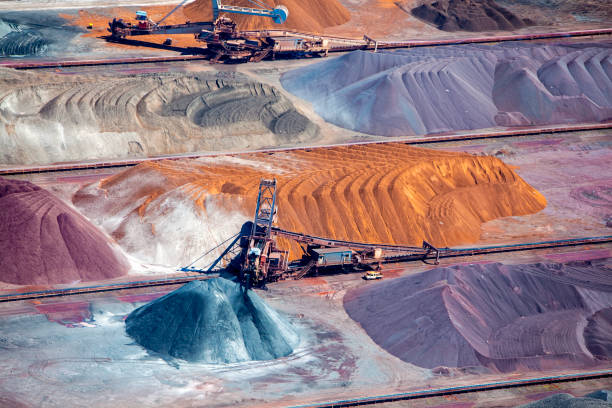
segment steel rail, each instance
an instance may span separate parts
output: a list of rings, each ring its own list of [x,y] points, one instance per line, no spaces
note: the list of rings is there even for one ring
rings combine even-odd
[[[6,60],[0,62],[0,67],[19,69],[38,69],[51,68],[74,67],[85,66],[116,65],[146,63],[173,62],[199,60],[205,60],[210,59],[206,56],[202,55],[182,55],[178,56],[148,57],[132,57],[120,58],[100,59],[78,60],[58,60],[36,61],[23,61],[17,62]]]
[[[329,52],[341,52],[357,50],[411,48],[416,47],[454,45],[482,43],[491,43],[513,41],[529,41],[547,39],[556,39],[611,35],[612,28],[601,29],[581,30],[557,32],[519,34],[485,37],[473,37],[458,39],[423,40],[401,41],[377,41],[373,42],[359,39],[294,32],[290,30],[276,30],[244,31],[248,35],[255,35],[263,33],[272,34],[276,32],[286,36],[301,36],[327,40],[331,43],[343,43],[347,45],[335,45],[330,47]],[[210,59],[206,55],[186,55],[184,56],[135,57],[103,59],[81,60],[31,61],[0,61],[0,67],[19,69],[34,69],[87,66],[129,64],[153,62],[168,62]]]
[[[418,40],[402,42],[392,42],[378,41],[378,48],[405,48],[429,46],[455,45],[479,43],[488,43],[514,41],[529,41],[545,39],[573,38],[580,37],[606,35],[612,34],[612,28],[604,29],[580,30],[562,32],[534,33],[505,35],[490,37],[474,37],[462,39],[452,39],[434,40],[430,41],[426,40]]]
[[[243,151],[226,151],[194,154],[168,155],[136,159],[113,160],[90,162],[64,163],[35,166],[0,167],[0,175],[13,175],[39,173],[67,171],[88,170],[104,168],[125,167],[135,166],[142,163],[166,160],[195,159],[203,157],[216,157],[232,155],[246,155],[250,154],[284,152],[334,148],[338,147],[395,143],[400,143],[408,145],[416,145],[446,142],[513,137],[519,137],[550,133],[567,133],[584,131],[607,130],[612,129],[612,121],[603,123],[592,123],[572,125],[525,127],[495,131],[487,131],[453,134],[434,134],[424,137],[405,137],[387,138],[381,140],[339,143],[335,144],[284,147]]]
[[[538,377],[523,379],[509,380],[471,385],[420,390],[408,392],[357,398],[309,404],[294,406],[290,408],[332,408],[350,407],[370,405],[443,396],[515,388],[537,385],[578,381],[606,378],[612,377],[612,370],[603,370],[583,373]]]
[[[140,281],[136,281],[81,287],[65,288],[40,291],[17,293],[4,294],[0,295],[0,303],[5,302],[43,298],[65,296],[81,294],[94,293],[149,287],[173,285],[187,283],[196,280],[203,280],[210,279],[214,274],[202,275],[152,280]]]
[[[515,244],[502,245],[468,248],[455,248],[451,249],[447,248],[440,250],[440,257],[453,257],[477,255],[492,253],[496,253],[522,251],[535,249],[556,248],[561,247],[608,243],[612,242],[612,236],[601,236],[599,237],[592,237],[568,239],[559,240],[543,241],[535,243]]]

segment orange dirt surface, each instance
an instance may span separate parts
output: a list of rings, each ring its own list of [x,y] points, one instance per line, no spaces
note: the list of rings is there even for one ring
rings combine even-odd
[[[322,32],[324,28],[342,24],[350,20],[350,12],[337,0],[271,0],[265,3],[271,6],[284,5],[290,11],[286,22],[281,25],[275,24],[270,18],[243,15],[222,13],[237,23],[237,28],[243,30],[266,29],[283,29],[300,30],[310,32]],[[212,8],[210,0],[198,0],[185,6],[184,13],[193,21],[208,21],[212,19]],[[247,0],[233,0],[226,3],[236,6],[253,7],[255,6]]]
[[[145,10],[153,21],[158,21],[171,11],[175,6],[169,5],[167,6],[117,7],[112,8],[98,9],[79,10],[77,15],[69,14],[60,14],[60,17],[66,19],[72,25],[85,28],[91,23],[94,27],[83,35],[86,37],[100,37],[110,35],[107,30],[109,22],[114,18],[120,18],[126,21],[135,21],[135,12],[138,10]],[[193,34],[168,35],[164,34],[152,35],[134,37],[133,39],[144,42],[149,42],[162,45],[166,38],[172,38],[172,46],[185,47],[198,47],[202,44],[196,41]],[[183,13],[183,9],[179,9],[165,20],[163,24],[182,24],[191,19]],[[125,48],[142,49],[142,47],[132,45],[116,43],[108,43],[108,45]]]
[[[257,197],[258,186],[261,178],[277,178],[278,226],[283,229],[330,238],[363,242],[420,245],[423,239],[442,247],[475,242],[479,239],[483,223],[501,217],[526,215],[541,211],[546,205],[546,199],[498,158],[487,156],[474,156],[462,153],[437,151],[390,143],[378,145],[349,146],[267,154],[261,153],[214,159],[177,160],[145,163],[101,181],[98,188],[109,204],[117,214],[135,202],[143,203],[129,216],[142,218],[157,197],[170,195],[174,190],[190,197],[205,214],[207,201],[214,200],[218,207],[244,214],[247,219],[252,217]],[[301,251],[297,245],[281,242],[284,247],[290,249],[292,258],[300,257]],[[124,233],[119,229],[111,232],[120,242]],[[89,198],[77,195],[73,198],[76,205]]]
[[[414,17],[405,11],[406,7],[412,7],[417,4],[418,0],[405,0],[401,2],[396,0],[363,0],[348,7],[352,18],[346,24],[327,28],[325,34],[360,38],[365,34],[377,40],[388,39],[393,39],[397,40],[411,38],[418,39],[438,36],[445,33],[432,26]]]

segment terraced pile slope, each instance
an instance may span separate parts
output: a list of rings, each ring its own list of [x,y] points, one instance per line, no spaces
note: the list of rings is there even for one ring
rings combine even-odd
[[[320,32],[327,27],[343,24],[350,19],[350,12],[337,0],[273,0],[266,3],[272,7],[283,4],[290,11],[286,22],[281,25],[274,23],[270,18],[243,15],[232,13],[221,13],[236,22],[238,29],[246,30],[267,29],[285,29],[302,30],[308,32]],[[212,17],[212,6],[210,0],[197,0],[184,7],[184,14],[194,21],[210,21]],[[233,0],[230,5],[253,8],[258,8],[253,3],[247,0]]]
[[[231,363],[255,360],[270,360],[290,355],[299,341],[299,337],[288,322],[272,309],[252,290],[247,291],[238,283],[222,278],[215,278],[204,281],[193,281],[166,295],[138,308],[128,315],[125,321],[127,333],[146,349],[168,356],[176,357],[189,361],[199,361],[209,363]]]
[[[65,20],[56,16],[51,12],[43,11],[26,13],[17,11],[0,13],[0,57],[14,57],[56,55],[66,52],[66,44],[70,43],[84,29],[75,27],[68,27]]]
[[[609,342],[612,335],[612,307],[609,307],[601,310],[589,317],[587,326],[585,329],[586,344],[590,351],[597,359],[608,360],[612,359],[612,348],[604,346]]]
[[[313,103],[316,112],[328,121],[342,127],[370,134],[389,136],[420,135],[431,133],[505,126],[605,121],[612,118],[612,43],[578,44],[563,46],[506,43],[497,45],[471,45],[425,48],[375,53],[358,51],[286,72],[281,79],[283,86],[292,93]]]
[[[499,62],[495,68],[492,94],[494,102],[499,111],[495,119],[497,124],[506,125],[561,123],[582,121],[587,122],[597,122],[612,119],[612,48],[591,48],[586,50],[575,51],[547,60],[543,63],[526,56]]]
[[[525,27],[531,23],[520,18],[505,8],[502,7],[493,0],[428,0],[411,9],[411,13],[416,17],[420,18],[434,25],[439,29],[447,31],[463,30],[469,31],[512,30]]]
[[[423,239],[441,247],[477,241],[481,223],[497,218],[535,213],[545,207],[547,200],[499,159],[415,148],[400,144],[343,147],[206,159],[170,161],[143,164],[84,188],[73,197],[74,204],[116,238],[126,250],[140,258],[155,262],[173,264],[186,263],[239,231],[243,222],[252,219],[261,177],[278,179],[278,221],[281,228],[321,236],[355,241],[420,245]],[[299,257],[301,251],[295,246],[291,248],[293,257]]]
[[[361,325],[377,344],[403,360],[425,368],[483,366],[495,371],[538,370],[544,369],[590,367],[608,363],[612,345],[612,324],[600,324],[602,310],[608,310],[612,305],[612,291],[611,270],[603,265],[579,264],[572,265],[550,264],[506,265],[493,263],[476,265],[463,265],[436,269],[352,290],[345,295],[344,304],[348,314]]]
[[[124,257],[111,247],[109,240],[93,225],[77,212],[47,191],[29,182],[0,178],[0,256],[2,263],[0,270],[0,281],[20,285],[40,285],[81,281],[94,281],[118,277],[127,273],[128,265]]]
[[[256,83],[227,81],[210,76],[193,74],[155,74],[112,77],[97,76],[59,76],[54,74],[26,72],[5,69],[0,71],[0,164],[27,164],[116,158],[212,150],[255,148],[270,145],[280,145],[310,140],[318,136],[318,127],[294,109],[292,104],[273,87]]]

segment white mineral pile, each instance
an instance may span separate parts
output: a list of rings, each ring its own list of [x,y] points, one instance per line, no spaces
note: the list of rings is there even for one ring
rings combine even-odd
[[[233,202],[220,202],[217,196],[211,195],[195,183],[175,183],[171,175],[165,175],[152,168],[143,169],[139,167],[127,171],[118,178],[114,178],[117,182],[109,185],[95,183],[81,189],[74,197],[74,203],[93,221],[114,237],[125,251],[135,258],[148,263],[170,266],[187,265],[201,255],[205,250],[214,248],[241,230],[242,225],[251,218],[239,208],[240,200]],[[218,257],[225,248],[222,246],[197,262],[199,267],[204,266]],[[176,186],[167,191],[168,184]]]
[[[41,164],[54,162],[121,158],[200,151],[255,148],[270,145],[279,145],[309,140],[318,136],[318,127],[294,109],[292,104],[273,87],[255,83],[229,82],[195,74],[160,74],[111,77],[97,76],[61,76],[47,73],[25,72],[4,69],[0,70],[0,164]]]

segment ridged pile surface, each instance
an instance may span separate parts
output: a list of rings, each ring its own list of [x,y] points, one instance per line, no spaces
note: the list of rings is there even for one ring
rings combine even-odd
[[[272,309],[252,290],[247,291],[238,283],[222,278],[216,278],[203,281],[194,281],[133,311],[126,317],[126,332],[138,343],[150,351],[190,361],[197,361],[209,363],[231,363],[255,360],[271,360],[291,354],[300,339],[292,327]]]
[[[43,38],[29,31],[12,31],[12,30],[4,34],[0,39],[0,56],[21,56],[42,55],[48,50],[49,42]]]
[[[143,258],[174,264],[187,261],[239,231],[242,223],[253,216],[260,178],[277,178],[278,225],[283,229],[326,237],[365,242],[421,245],[423,239],[441,247],[477,241],[481,224],[495,218],[530,214],[545,208],[546,199],[497,158],[414,148],[399,143],[316,149],[268,154],[255,154],[232,157],[160,162],[143,164],[84,188],[72,200],[89,217],[95,219],[129,251]],[[299,248],[293,246],[293,256],[300,256]]]
[[[292,93],[313,103],[316,112],[328,121],[342,127],[370,134],[389,136],[416,135],[440,132],[486,128],[497,126],[533,125],[602,121],[612,118],[612,47],[608,42],[591,45],[580,44],[561,46],[505,43],[500,45],[472,45],[408,49],[394,52],[373,52],[358,51],[287,72],[281,79],[283,86]]]
[[[108,77],[67,77],[44,73],[20,72],[6,69],[0,72],[0,163],[13,164],[47,163],[51,162],[177,153],[207,150],[246,148],[293,143],[312,139],[318,135],[318,127],[294,109],[292,104],[274,88],[263,84],[226,81],[193,74],[161,74]]]
[[[597,366],[608,361],[612,347],[612,327],[609,320],[609,309],[612,304],[612,270],[603,265],[579,264],[572,265],[548,264],[506,265],[492,263],[441,268],[356,289],[346,293],[344,304],[348,314],[361,325],[377,344],[403,360],[426,368],[484,366],[496,371],[534,370],[558,368]]]
[[[94,281],[118,277],[125,274],[128,269],[127,261],[112,248],[108,239],[93,225],[73,209],[47,191],[29,182],[0,178],[0,256],[2,263],[0,270],[0,281],[14,284],[27,285],[66,283],[81,281]]]
[[[0,57],[16,57],[48,55],[66,51],[66,44],[71,42],[83,29],[75,27],[69,27],[65,25],[66,21],[58,17],[52,12],[43,11],[37,12],[3,12],[0,16]]]
[[[245,15],[233,13],[222,13],[237,23],[238,29],[245,30],[272,29],[280,29],[303,30],[307,32],[320,32],[327,27],[343,24],[350,19],[350,12],[337,0],[272,0],[265,3],[272,7],[283,5],[290,11],[286,22],[282,24],[275,24],[270,18]],[[184,14],[194,21],[209,21],[212,17],[212,8],[210,0],[197,0],[184,7]],[[260,8],[247,0],[233,0],[230,5],[252,8]]]
[[[413,15],[426,21],[434,25],[439,29],[447,31],[463,30],[470,31],[512,30],[524,27],[530,23],[522,19],[498,4],[493,0],[429,0],[423,2],[410,11]]]
[[[609,342],[612,335],[612,308],[610,308],[600,310],[589,318],[587,327],[585,329],[586,345],[594,356],[600,359],[612,359],[612,348],[604,346]]]

